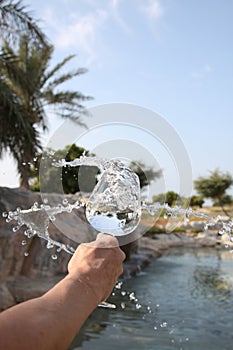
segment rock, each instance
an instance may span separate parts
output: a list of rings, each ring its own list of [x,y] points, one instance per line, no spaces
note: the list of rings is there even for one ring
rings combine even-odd
[[[153,254],[147,251],[142,252],[140,249],[140,252],[136,254],[131,254],[131,259],[124,262],[123,267],[124,265],[124,271],[121,277],[122,278],[127,278],[135,276],[140,273],[145,266],[149,265],[150,262],[152,257],[154,257]]]
[[[1,284],[0,287],[0,311],[1,311],[10,307],[14,305],[16,302],[12,294],[9,290],[6,284]]]
[[[57,253],[55,248],[48,250],[46,247],[46,242],[36,237],[29,240],[27,245],[21,244],[25,237],[23,233],[23,229],[16,233],[12,233],[12,228],[16,223],[6,223],[2,216],[2,212],[14,211],[18,206],[22,209],[29,209],[35,202],[42,203],[40,194],[23,189],[18,188],[12,189],[4,187],[0,187],[0,276],[0,283],[4,285],[0,300],[0,308],[2,309],[11,305],[20,299],[17,294],[21,290],[12,287],[10,283],[10,293],[6,283],[10,280],[28,277],[31,281],[28,286],[29,292],[34,289],[32,278],[51,277],[67,273],[67,264],[71,256],[64,252]],[[79,238],[80,242],[93,240],[95,236],[94,231],[90,225],[85,224],[85,216],[83,210],[76,211],[67,219],[66,214],[60,216],[60,224],[59,229],[53,224],[50,225],[49,230],[52,237],[75,248],[77,245],[72,238]],[[49,199],[53,201],[57,204],[62,203],[63,197],[55,194],[49,194]],[[77,200],[77,196],[70,196],[69,200],[71,203]],[[66,225],[61,226],[62,222],[66,223],[69,219],[69,233]],[[50,259],[52,254],[57,254],[57,260]],[[67,237],[60,232],[68,232]],[[28,253],[27,258],[23,253]]]
[[[148,237],[142,237],[139,242],[139,247],[140,251],[143,250],[148,252],[149,251],[154,258],[157,258],[161,256],[162,255],[162,251],[160,247],[159,249],[158,242]]]
[[[34,298],[41,296],[45,293],[50,289],[64,277],[62,274],[61,276],[49,277],[37,278],[29,279],[24,277],[20,277],[16,279],[8,279],[7,284],[8,290],[10,290],[11,294],[15,296],[15,302],[13,303],[18,303]]]

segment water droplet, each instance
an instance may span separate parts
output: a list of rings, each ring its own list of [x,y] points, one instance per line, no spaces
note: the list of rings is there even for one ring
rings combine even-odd
[[[63,201],[63,205],[67,205],[68,204],[68,200],[66,198],[64,199],[63,199],[62,203]]]
[[[8,215],[8,213],[7,212],[3,212],[2,215],[2,217],[6,218]]]
[[[56,259],[58,258],[56,254],[54,254],[50,257],[54,260],[58,260]]]
[[[27,253],[26,251],[24,254],[25,257],[28,257],[29,255],[28,251]]]
[[[116,289],[121,289],[122,287],[123,282],[117,282],[115,286]]]
[[[138,310],[142,307],[141,304],[136,304],[136,309]]]
[[[35,202],[31,208],[33,212],[33,210],[36,210],[38,209],[38,202]]]
[[[154,328],[154,330],[157,330],[158,329],[155,325]]]
[[[49,239],[46,246],[48,248],[46,249],[51,249],[55,246],[54,245]]]
[[[27,241],[26,240],[22,240],[21,245],[23,246],[27,244]]]
[[[132,292],[129,294],[129,298],[131,301],[136,299],[135,296],[134,292]]]
[[[124,307],[126,307],[124,302],[121,302],[121,308],[124,309],[126,308]]]
[[[166,323],[168,322],[162,322],[160,325],[161,328],[166,328],[168,324]]]
[[[126,291],[122,291],[121,294],[123,296],[127,295],[126,294]]]
[[[18,231],[20,227],[18,226],[14,226],[16,227],[13,227],[12,231],[15,232],[17,232]]]

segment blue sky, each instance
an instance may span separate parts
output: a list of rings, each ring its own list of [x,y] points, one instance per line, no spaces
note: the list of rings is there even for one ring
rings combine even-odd
[[[232,0],[188,0],[67,0],[45,1],[28,0],[23,2],[29,5],[35,17],[41,19],[41,25],[55,47],[53,64],[71,53],[78,55],[66,68],[86,67],[89,72],[69,83],[68,87],[79,90],[94,97],[93,101],[86,103],[87,107],[105,103],[124,102],[140,105],[158,112],[174,127],[182,139],[191,159],[194,179],[201,175],[207,175],[208,171],[216,168],[233,173],[233,165],[231,153],[233,149],[232,127],[233,123],[233,46],[232,42],[233,28],[232,14],[233,4]],[[5,161],[1,166],[0,185],[18,186],[15,176],[9,163]],[[50,123],[51,131],[59,124],[52,117]]]

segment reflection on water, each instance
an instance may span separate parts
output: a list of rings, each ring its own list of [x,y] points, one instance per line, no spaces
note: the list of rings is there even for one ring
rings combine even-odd
[[[136,278],[126,280],[120,290],[116,290],[111,299],[117,306],[116,310],[97,309],[90,317],[73,343],[71,349],[90,349],[101,350],[118,349],[122,346],[135,350],[144,349],[151,350],[176,349],[201,350],[211,346],[211,350],[228,350],[232,349],[233,336],[232,332],[233,316],[232,310],[233,300],[233,254],[225,251],[218,251],[214,249],[186,250],[176,248],[165,254],[162,258],[155,260]],[[135,300],[129,298],[131,291],[135,291]]]
[[[224,302],[226,299],[231,297],[233,286],[233,279],[223,271],[219,268],[204,266],[197,266],[194,272],[193,279],[194,284],[193,287],[193,296],[198,298],[200,294],[207,298],[213,298]]]

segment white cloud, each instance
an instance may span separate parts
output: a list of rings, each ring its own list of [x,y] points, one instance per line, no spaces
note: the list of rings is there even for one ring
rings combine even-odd
[[[71,49],[76,52],[81,51],[87,55],[87,63],[91,62],[95,59],[96,53],[96,43],[99,31],[103,26],[108,17],[106,10],[96,9],[96,11],[85,15],[77,14],[77,12],[69,15],[69,20],[64,21],[54,16],[54,13],[49,10],[47,11],[45,21],[50,24],[50,29],[52,34],[51,36],[56,47],[60,48]]]
[[[109,8],[110,15],[118,24],[123,30],[126,34],[131,35],[132,33],[132,31],[128,25],[123,18],[120,12],[119,5],[122,0],[110,0],[110,10]]]
[[[89,65],[98,59],[99,52],[104,46],[104,30],[107,25],[111,25],[111,22],[115,22],[128,37],[133,35],[133,29],[126,20],[130,14],[125,10],[126,1],[120,0],[80,0],[79,10],[76,4],[75,0],[62,0],[65,2],[70,2],[70,6],[67,5],[62,13],[62,8],[59,8],[59,12],[50,4],[47,5],[47,9],[43,17],[44,21],[48,27],[46,29],[48,34],[56,48],[64,49],[68,52],[81,53],[84,59],[84,64]],[[138,0],[132,3],[134,10],[137,7],[152,20],[160,18],[163,14],[163,9],[160,4],[160,0]]]
[[[160,0],[150,0],[148,4],[145,7],[145,12],[149,18],[156,20],[163,16],[164,11],[159,1]]]

